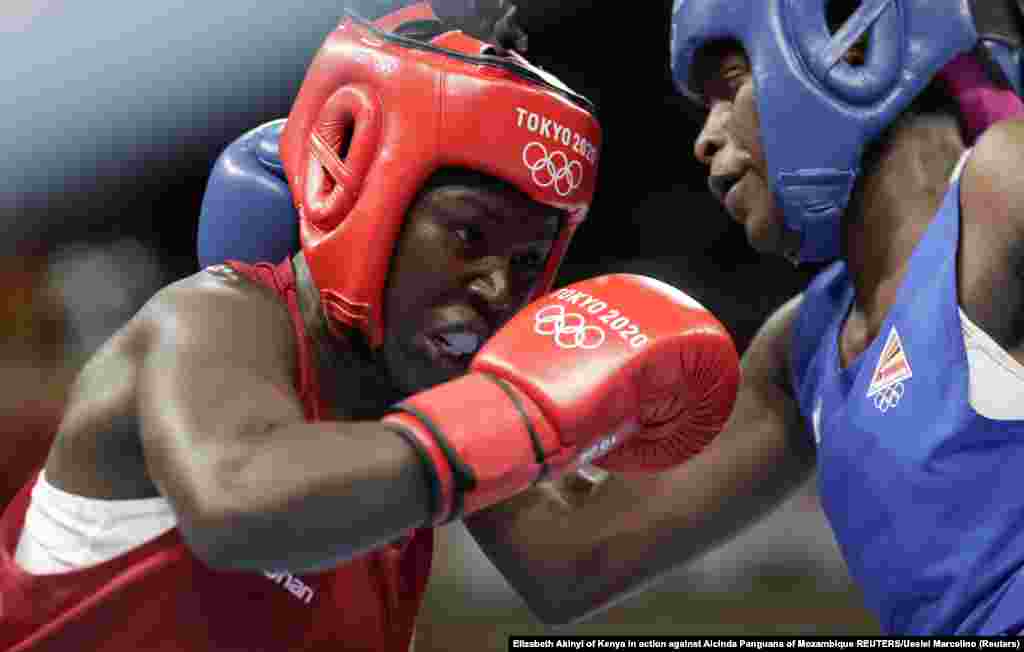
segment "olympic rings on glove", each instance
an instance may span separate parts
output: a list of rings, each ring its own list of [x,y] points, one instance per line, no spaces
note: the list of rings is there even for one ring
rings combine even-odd
[[[602,328],[586,324],[585,318],[580,313],[566,313],[565,308],[559,304],[552,304],[543,308],[536,313],[535,318],[534,333],[545,336],[552,336],[557,346],[564,349],[582,348],[588,350],[597,348],[605,341],[606,335]]]

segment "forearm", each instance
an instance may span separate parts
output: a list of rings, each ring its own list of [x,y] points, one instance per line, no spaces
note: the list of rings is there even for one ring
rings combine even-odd
[[[564,485],[540,487],[469,519],[467,525],[482,548],[540,619],[554,625],[584,618],[636,592],[667,571],[684,564],[732,536],[772,508],[806,478],[813,460],[785,445],[779,424],[765,424],[766,430],[759,433],[753,422],[741,418],[744,428],[729,428],[704,452],[677,469],[657,475],[616,474],[589,491]]]
[[[193,539],[206,561],[218,567],[237,569],[314,569],[341,562],[389,541],[424,523],[428,517],[427,484],[422,464],[412,447],[401,437],[378,422],[325,422],[297,424],[276,428],[258,436],[259,442],[245,441],[245,452],[235,456],[223,451],[200,491],[208,497],[187,537]]]
[[[481,546],[542,621],[562,624],[585,617],[640,589],[668,571],[724,541],[780,503],[784,497],[805,480],[814,463],[814,447],[807,435],[788,381],[790,329],[800,302],[799,296],[779,309],[762,327],[743,358],[743,381],[728,422],[716,438],[699,454],[671,470],[658,474],[614,475],[593,491],[538,490],[500,505],[467,523]]]

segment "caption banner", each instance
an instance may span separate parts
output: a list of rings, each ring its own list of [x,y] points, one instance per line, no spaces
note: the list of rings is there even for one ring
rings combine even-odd
[[[656,649],[677,650],[695,648],[730,648],[750,650],[789,649],[868,649],[891,648],[958,649],[1021,649],[1021,639],[1004,637],[820,637],[681,637],[659,636],[642,637],[616,636],[514,636],[509,639],[509,650],[551,649],[574,650],[623,650]]]

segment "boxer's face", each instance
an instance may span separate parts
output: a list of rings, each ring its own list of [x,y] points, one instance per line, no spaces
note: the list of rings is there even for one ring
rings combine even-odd
[[[744,227],[749,241],[754,248],[764,253],[783,253],[794,246],[793,237],[784,227],[783,215],[771,190],[767,165],[761,145],[760,130],[753,79],[749,63],[743,51],[737,44],[723,43],[709,46],[698,61],[696,73],[701,81],[702,91],[710,110],[694,147],[696,158],[709,167],[709,186],[732,218]]]
[[[392,262],[385,294],[385,340],[380,352],[390,373],[401,389],[412,393],[463,374],[471,358],[487,338],[525,304],[534,285],[539,280],[558,231],[559,211],[535,202],[505,185],[466,184],[439,186],[421,195],[410,210]]]

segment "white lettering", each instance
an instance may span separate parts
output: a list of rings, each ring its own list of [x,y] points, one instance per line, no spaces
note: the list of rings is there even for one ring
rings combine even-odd
[[[597,154],[597,149],[589,140],[580,134],[550,118],[521,107],[514,107],[517,115],[516,122],[517,127],[526,129],[563,146],[569,147],[592,164],[596,162]]]
[[[523,125],[523,118],[529,113],[525,109],[517,107],[516,110],[518,115],[517,120],[517,126],[521,128]]]
[[[315,591],[299,578],[286,571],[264,571],[264,576],[271,580],[308,605],[311,603],[315,596]]]
[[[587,296],[580,305],[581,308],[586,308],[593,303],[597,302],[598,300],[591,296]]]
[[[551,138],[551,126],[553,121],[550,118],[542,117],[540,131],[540,135]]]
[[[562,302],[577,306],[589,314],[597,317],[599,321],[605,324],[633,348],[638,349],[649,343],[649,337],[640,331],[640,327],[619,310],[609,307],[608,303],[596,297],[574,290],[566,288],[557,292],[553,295]]]

